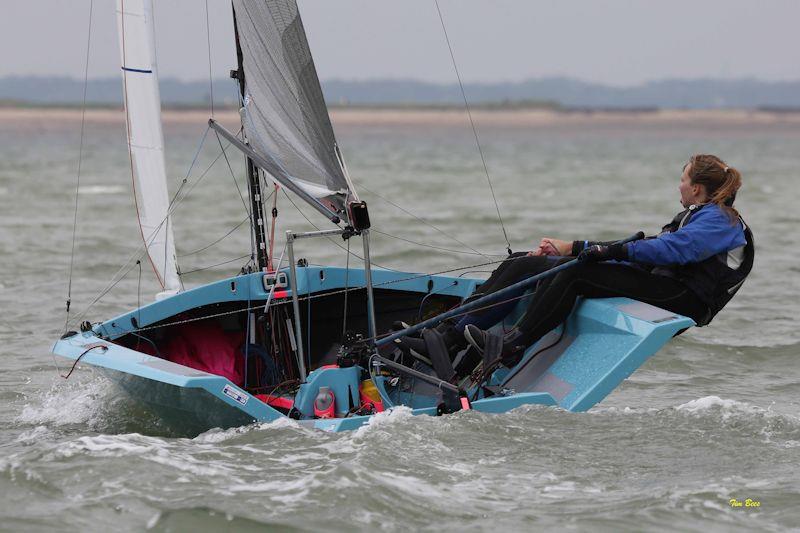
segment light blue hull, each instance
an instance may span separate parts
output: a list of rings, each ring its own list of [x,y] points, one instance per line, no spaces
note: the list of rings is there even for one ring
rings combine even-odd
[[[95,326],[92,331],[77,334],[54,343],[53,353],[99,368],[130,395],[147,404],[169,424],[171,420],[196,432],[215,427],[234,427],[255,421],[270,422],[286,416],[224,378],[129,349],[113,342],[132,330],[168,320],[188,310],[215,304],[264,300],[267,295],[260,274],[248,274],[212,283],[151,304]],[[492,383],[503,388],[503,394],[473,401],[470,407],[476,411],[502,413],[523,405],[535,404],[557,406],[572,411],[583,411],[598,403],[678,332],[693,325],[690,319],[624,298],[582,300],[569,318],[559,342],[544,351],[540,348],[553,344],[554,338],[546,337],[530,348],[525,358],[514,369],[495,372]],[[422,277],[376,269],[373,274],[375,286],[408,293],[426,294],[432,292],[464,298],[471,293],[481,280],[437,276]],[[344,287],[344,270],[337,268],[307,267],[298,270],[298,294],[307,294]],[[369,421],[371,416],[351,416],[344,418],[319,419],[308,416],[297,422],[330,432],[356,429]],[[296,403],[315,397],[320,384],[327,384],[323,368],[309,374],[302,401],[298,392]],[[436,398],[418,396],[408,403],[414,414],[436,415]],[[350,269],[349,286],[363,285],[363,271]],[[525,306],[521,301],[518,312]]]

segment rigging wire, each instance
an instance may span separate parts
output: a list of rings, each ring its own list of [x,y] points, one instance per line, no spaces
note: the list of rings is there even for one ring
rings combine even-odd
[[[243,259],[250,258],[250,254],[247,254],[242,256],[231,259],[203,267],[195,268],[194,269],[182,272],[183,275],[189,274],[211,269],[220,266],[242,260]]]
[[[185,257],[197,254],[206,250],[212,247],[220,242],[229,236],[238,229],[246,222],[249,220],[249,216],[246,217],[240,222],[225,234],[211,243],[196,250],[186,253],[182,254],[178,254],[178,257]]]
[[[439,8],[438,1],[435,0],[437,9],[442,25],[453,62],[459,82],[467,111],[478,148],[492,195],[503,232],[509,250],[510,252],[510,244],[503,222],[494,192],[486,163],[483,154],[477,132],[470,112],[469,107],[457,67],[456,65],[454,56],[446,30],[441,11]],[[474,249],[443,231],[413,214],[381,197],[384,200],[430,226],[442,233],[452,238],[461,244],[474,251],[475,254],[489,258],[488,256]],[[211,78],[210,36],[209,18],[208,9],[208,4],[206,0],[206,13],[207,37],[209,48],[209,75],[212,94],[211,101],[211,111],[213,117],[213,82]],[[242,195],[229,162],[225,149],[222,144],[218,134],[216,135],[222,151],[221,156],[224,156],[239,193],[239,195],[247,210],[247,205]],[[171,213],[180,201],[186,198],[191,191],[205,174],[205,172],[183,197],[178,198],[182,188],[186,183],[186,179],[185,177],[181,187],[173,199],[173,204],[172,209],[170,209],[167,216]],[[376,230],[376,232],[391,237],[396,238],[419,245],[451,252],[460,253],[471,253],[462,251],[448,249],[425,244],[412,241],[386,233],[381,232]],[[206,267],[190,270],[182,273],[186,274],[215,267],[220,265],[225,264],[248,257],[247,255]],[[320,229],[314,224],[313,224],[291,199],[287,194],[287,197],[292,204],[311,225],[317,229]],[[346,249],[329,237],[328,239],[332,242],[347,252],[348,262],[349,267],[349,257],[352,252],[349,249],[349,241]],[[236,228],[221,238],[225,238],[247,220],[246,218],[245,221],[241,222]],[[209,247],[218,242],[223,239],[220,239],[209,245]],[[252,216],[248,209],[248,218],[252,218]],[[88,50],[87,52],[87,73],[88,71]],[[77,216],[77,196],[76,198],[76,218]],[[108,291],[105,291],[100,297],[104,296]],[[214,162],[218,160],[220,156],[217,156]],[[377,264],[375,265],[383,268],[387,268]],[[90,308],[99,298],[89,306]],[[122,278],[113,284],[116,285]],[[74,249],[74,236],[73,238],[73,251]],[[359,257],[358,255],[353,253],[354,256]],[[191,253],[196,253],[203,250],[201,250]],[[85,99],[85,91],[84,93],[84,101]],[[466,269],[470,267],[462,267]],[[88,311],[88,307],[84,313]],[[91,23],[91,16],[90,18],[90,25]],[[127,271],[123,276],[127,274]],[[455,270],[460,270],[460,268]]]
[[[144,240],[112,277],[106,286],[84,309],[76,320],[78,322],[84,318],[90,309],[118,284],[121,280],[125,278],[135,265],[131,262],[143,257],[147,252],[147,248],[150,244]],[[196,180],[191,185],[181,197],[181,193],[188,182],[188,178],[196,161],[209,128],[203,136],[200,147],[187,173],[186,177],[182,178],[181,184],[171,200],[167,213],[155,230],[151,238],[152,242],[160,228],[179,205],[185,200],[208,173],[217,161],[222,157],[221,153],[216,157]]]
[[[349,290],[350,252],[350,241],[348,238],[347,243],[347,251],[346,262],[345,279],[344,288],[345,290],[343,298],[343,316],[342,335],[342,339],[344,339],[347,329],[348,299]],[[309,305],[310,308],[310,302]]]
[[[155,324],[130,330],[125,333],[140,332],[165,327],[180,325],[201,320],[220,317],[261,308],[263,307],[260,303],[258,306],[230,311],[221,312],[164,323]],[[492,261],[494,262],[480,264],[469,267],[460,267],[431,273],[419,274],[414,276],[392,280],[375,284],[374,287],[381,287],[407,281],[453,272],[467,268],[478,267],[499,263],[503,261]],[[452,316],[451,318],[456,318],[471,313],[483,310],[531,296],[526,292],[525,294],[513,297]],[[345,290],[332,291],[319,294],[313,294],[298,297],[298,301],[304,301],[327,297],[342,293],[365,289],[365,287],[353,287]],[[370,337],[363,340],[377,340],[395,332],[388,332]],[[273,302],[272,306],[289,305],[292,301],[287,299],[279,302]]]
[[[71,304],[71,294],[76,240],[79,199],[80,178],[82,167],[82,157],[85,134],[85,120],[89,63],[90,55],[92,19],[93,9],[93,0],[90,0],[88,30],[85,65],[81,120],[80,139],[75,196],[75,205],[74,212],[71,250],[68,279],[68,292],[66,302],[66,314],[64,328],[66,334],[69,322],[69,316]]]
[[[214,93],[213,88],[212,65],[211,51],[210,32],[208,0],[205,0],[205,8],[206,30],[207,41],[208,59],[209,80],[210,98],[210,109],[211,117],[214,118]]]
[[[276,284],[272,284],[269,292],[263,309],[263,313],[266,314],[269,309],[269,306],[275,291]],[[281,267],[283,260],[284,255],[287,247],[287,243],[286,242],[279,258],[277,270],[273,270],[272,272],[277,272]]]
[[[221,139],[218,132],[215,129],[215,134],[217,139],[231,176],[234,182],[236,189],[249,218],[252,218],[252,213],[251,215],[250,209],[242,193],[237,181],[229,160],[227,156],[226,149],[222,147]]]
[[[448,34],[446,28],[443,16],[439,5],[438,0],[434,0],[441,25],[451,58],[453,67],[456,75],[466,110],[486,177],[505,241],[507,245],[507,251],[510,256],[512,252],[510,243],[495,194],[490,176],[476,128],[474,123],[469,105]]]
[[[361,189],[375,196],[406,214],[428,226],[456,242],[467,248],[476,254],[489,259],[489,256],[494,254],[485,254],[477,250],[453,235],[439,228],[428,221],[377,193],[367,188],[359,181],[358,184],[359,189]]]
[[[310,225],[318,231],[321,231],[319,227],[311,221],[284,190],[282,191],[288,200]],[[363,261],[364,258],[346,248],[335,240],[328,236],[324,237],[338,247],[345,251],[349,254]],[[376,266],[383,269],[397,272],[401,272],[401,271],[381,265],[371,260],[372,265]]]
[[[491,256],[501,257],[506,257],[506,254],[484,254],[480,252],[473,252],[469,251],[452,249],[429,244],[415,241],[378,230],[373,227],[369,229],[372,232],[419,246],[425,247],[442,251],[453,253],[469,255],[476,255],[484,257],[491,260]]]
[[[275,271],[274,262],[274,252],[275,232],[278,214],[277,204],[279,187],[278,183],[274,183],[274,188],[271,194],[273,201],[271,213],[271,217],[269,241],[269,255],[268,253],[269,270],[273,272]]]
[[[215,134],[225,159],[226,164],[237,191],[250,221],[253,227],[253,205],[246,202],[242,193],[226,152],[222,145],[219,134],[215,129]],[[256,248],[254,232],[250,230],[250,238],[251,250],[250,261],[255,263],[256,257]],[[258,172],[257,167],[255,172]],[[247,192],[250,192],[249,187]]]
[[[141,323],[141,287],[142,271],[141,260],[137,260],[136,264],[138,267],[137,292],[137,324]],[[137,340],[136,349],[138,352],[140,336],[137,335]]]

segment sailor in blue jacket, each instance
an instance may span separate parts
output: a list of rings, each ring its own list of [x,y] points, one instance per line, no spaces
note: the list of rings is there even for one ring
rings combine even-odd
[[[503,362],[511,366],[518,361],[525,349],[565,320],[573,308],[577,298],[628,297],[692,318],[699,326],[707,325],[732,297],[742,284],[752,268],[754,253],[752,233],[732,205],[741,183],[741,174],[714,155],[694,155],[684,168],[679,187],[682,205],[687,209],[680,213],[655,236],[626,244],[579,241],[571,242],[548,238],[543,239],[536,251],[525,254],[515,254],[500,266],[480,289],[481,294],[487,294],[548,269],[575,256],[583,260],[581,264],[540,282],[524,316],[503,338]],[[495,323],[514,307],[512,303],[463,317],[459,323],[447,326],[446,337],[458,346],[460,335],[479,349],[483,348],[485,336],[484,329]]]

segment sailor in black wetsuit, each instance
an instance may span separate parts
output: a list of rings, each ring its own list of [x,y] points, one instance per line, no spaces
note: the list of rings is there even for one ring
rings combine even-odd
[[[694,155],[685,166],[680,183],[681,202],[685,209],[663,228],[659,235],[624,245],[586,241],[570,242],[544,238],[535,252],[515,254],[505,261],[479,289],[481,295],[496,291],[577,256],[584,260],[580,264],[539,282],[525,315],[503,338],[503,362],[508,366],[516,365],[526,349],[564,321],[572,310],[577,298],[628,297],[692,318],[698,326],[707,325],[735,294],[751,270],[754,256],[753,234],[732,205],[741,183],[741,174],[714,155]],[[482,351],[486,334],[484,330],[500,320],[512,310],[517,301],[511,296],[504,303],[462,317],[458,323],[438,326],[453,349],[463,347],[464,339]]]

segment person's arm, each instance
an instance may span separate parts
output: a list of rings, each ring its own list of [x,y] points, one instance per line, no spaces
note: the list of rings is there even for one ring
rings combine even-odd
[[[529,254],[539,256],[543,255],[552,256],[567,256],[571,255],[572,245],[571,241],[566,241],[545,237],[540,242],[537,249]]]
[[[577,257],[585,249],[595,245],[606,246],[612,246],[616,241],[596,241],[586,240],[566,241],[550,238],[543,238],[541,241],[537,250],[531,253],[533,255],[543,255],[572,256]]]
[[[610,246],[617,241],[601,241],[581,240],[577,240],[572,242],[570,255],[574,256],[578,256],[582,251],[589,247],[597,245],[602,246]]]
[[[665,233],[654,239],[640,240],[625,245],[628,259],[633,262],[660,265],[686,264],[699,262],[717,254],[747,244],[739,221],[732,225],[728,216],[719,208],[704,208],[694,215],[686,225],[674,232]]]

